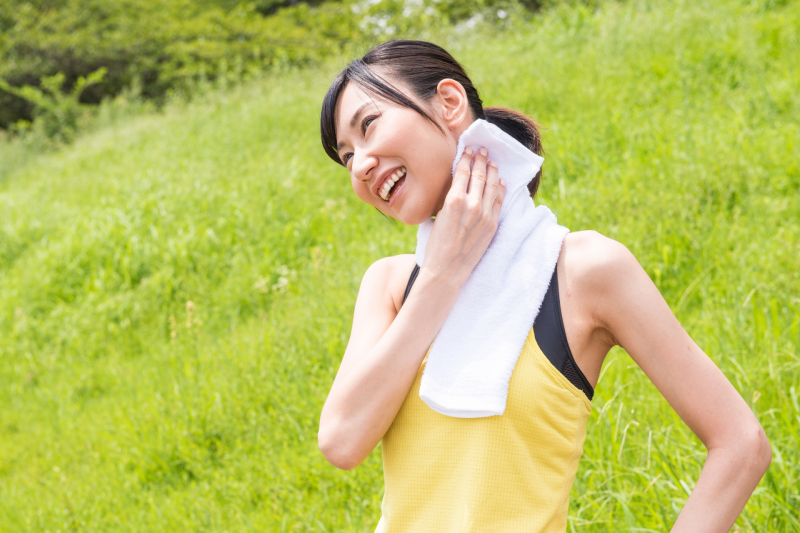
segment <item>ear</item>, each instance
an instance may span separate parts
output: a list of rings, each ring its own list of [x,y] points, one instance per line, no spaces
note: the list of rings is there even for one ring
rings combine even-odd
[[[461,129],[462,126],[471,121],[471,112],[466,93],[463,87],[459,82],[452,79],[447,78],[440,81],[437,86],[436,95],[433,100],[437,108],[437,112],[444,123],[451,131]]]

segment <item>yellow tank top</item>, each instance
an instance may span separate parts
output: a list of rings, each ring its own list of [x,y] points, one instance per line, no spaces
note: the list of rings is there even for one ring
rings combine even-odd
[[[448,417],[433,411],[418,396],[424,360],[415,381],[393,423],[382,440],[385,487],[381,520],[375,533],[514,533],[565,532],[567,523],[568,499],[582,451],[591,404],[584,394],[551,364],[538,345],[532,328],[510,379],[505,414],[498,416],[470,419]]]

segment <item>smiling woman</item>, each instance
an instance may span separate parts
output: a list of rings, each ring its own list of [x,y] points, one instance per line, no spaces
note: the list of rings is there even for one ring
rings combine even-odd
[[[442,204],[447,190],[446,183],[449,179],[452,156],[448,154],[448,140],[435,125],[417,113],[406,108],[394,105],[382,99],[376,99],[359,87],[355,85],[343,92],[336,117],[340,133],[337,144],[338,158],[350,171],[353,189],[359,198],[391,216],[408,224],[419,224],[430,216],[431,211]],[[385,154],[378,162],[374,154]]]
[[[323,102],[321,126],[323,146],[331,159],[350,169],[354,190],[359,198],[406,224],[419,224],[442,207],[449,185],[455,147],[458,137],[455,124],[463,124],[466,116],[470,121],[480,118],[500,126],[535,153],[542,155],[542,146],[536,123],[521,113],[498,107],[484,108],[478,92],[461,66],[444,49],[416,41],[392,41],[369,52],[361,61],[351,63],[333,82]],[[406,183],[414,184],[415,199],[405,198],[398,204]],[[370,154],[386,153],[386,146],[394,156],[382,158],[377,169]],[[434,118],[443,111],[456,114],[447,125]],[[539,172],[528,186],[531,195],[535,194],[541,176]],[[462,108],[451,107],[464,99],[467,106]],[[390,178],[397,184],[393,188],[389,183]],[[443,80],[442,71],[449,75]]]
[[[770,446],[759,423],[732,385],[683,329],[660,294],[631,253],[620,244],[592,231],[564,236],[556,264],[550,266],[549,285],[508,383],[505,411],[496,417],[456,418],[433,410],[420,399],[420,385],[431,345],[453,309],[468,280],[499,233],[500,213],[507,193],[504,180],[486,148],[465,149],[455,162],[459,140],[479,118],[495,124],[513,141],[538,154],[542,149],[535,123],[519,113],[498,108],[483,109],[478,93],[461,66],[441,47],[420,41],[391,41],[378,46],[337,76],[325,97],[321,117],[322,145],[332,160],[347,167],[355,194],[362,200],[406,224],[421,224],[436,216],[420,265],[411,254],[386,258],[373,264],[364,276],[356,304],[350,340],[320,418],[319,449],[334,466],[355,469],[382,440],[386,490],[378,530],[384,533],[456,531],[505,532],[566,531],[568,498],[581,455],[592,398],[606,354],[615,344],[624,347],[709,451],[699,481],[675,523],[673,531],[728,531],[771,461]],[[541,172],[529,177],[528,192],[535,195]]]

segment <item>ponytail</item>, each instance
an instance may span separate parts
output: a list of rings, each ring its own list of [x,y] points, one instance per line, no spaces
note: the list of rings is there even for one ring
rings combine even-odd
[[[538,129],[540,126],[533,120],[520,112],[501,107],[487,107],[483,109],[487,122],[494,124],[507,133],[536,154],[542,156],[543,152],[541,137]],[[541,168],[536,175],[528,184],[528,189],[532,198],[537,193],[542,174]]]

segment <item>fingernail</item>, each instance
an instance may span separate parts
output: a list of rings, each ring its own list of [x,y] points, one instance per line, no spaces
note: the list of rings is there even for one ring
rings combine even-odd
[[[468,147],[465,148],[464,152],[468,155],[472,156],[474,152],[472,148],[468,146]]]
[[[496,169],[497,167],[497,165],[495,161],[491,161],[487,164],[491,167]]]
[[[489,155],[486,149],[485,148],[481,148],[480,150],[480,154],[483,156]]]
[[[506,183],[505,179],[501,178],[500,177],[500,181],[499,179],[501,185],[505,186],[506,184]]]

